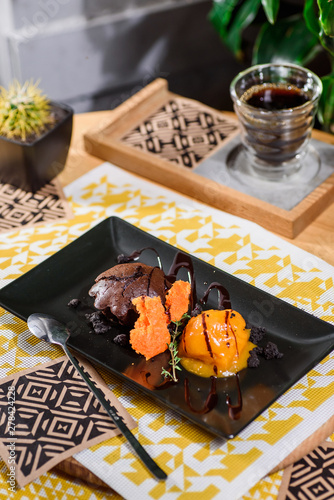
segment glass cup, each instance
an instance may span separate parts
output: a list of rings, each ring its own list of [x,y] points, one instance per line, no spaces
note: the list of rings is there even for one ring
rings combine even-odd
[[[268,180],[281,180],[299,171],[307,154],[309,141],[313,127],[319,99],[322,91],[322,84],[318,76],[309,70],[296,65],[281,63],[283,64],[266,64],[254,66],[238,74],[230,84],[230,93],[241,130],[241,139],[245,160],[250,168],[250,173]]]

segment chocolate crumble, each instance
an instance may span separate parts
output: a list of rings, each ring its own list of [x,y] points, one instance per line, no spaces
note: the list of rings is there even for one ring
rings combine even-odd
[[[266,329],[264,327],[260,327],[252,326],[251,329],[249,341],[257,345],[261,341],[266,333]]]
[[[118,334],[113,340],[115,344],[126,347],[129,344],[127,335],[125,334]]]
[[[258,368],[260,364],[260,360],[256,351],[256,348],[254,348],[254,349],[250,351],[249,356],[247,360],[247,367],[250,368]]]
[[[88,321],[92,326],[95,334],[99,335],[102,334],[109,332],[111,330],[111,326],[107,319],[105,317],[102,312],[98,311],[90,314],[85,314],[86,318]]]
[[[79,299],[75,298],[71,300],[70,300],[68,304],[67,304],[69,307],[76,308],[80,305],[81,301]]]
[[[268,360],[277,358],[278,359],[284,356],[283,355],[283,354],[279,352],[278,348],[276,344],[272,342],[268,342],[266,346],[264,347],[263,352],[263,356]]]

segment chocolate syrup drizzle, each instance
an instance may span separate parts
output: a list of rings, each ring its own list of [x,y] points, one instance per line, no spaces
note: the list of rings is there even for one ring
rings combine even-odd
[[[231,405],[231,400],[229,395],[226,396],[226,403],[228,407],[228,414],[231,420],[237,420],[240,418],[242,410],[243,405],[241,389],[240,385],[239,374],[237,373],[236,372],[235,376],[238,394],[238,401],[236,405]]]
[[[149,382],[149,378],[151,377],[151,373],[149,372],[141,371],[140,373],[141,377],[145,384],[145,386],[149,387],[150,389],[155,390],[165,389],[169,386],[173,385],[175,382],[172,381],[172,379],[166,379],[162,380],[160,384],[156,385],[155,383],[154,385]]]
[[[206,318],[205,320],[206,315],[204,311],[201,315],[202,321],[203,331],[207,348],[211,358],[213,357],[213,354],[207,330]],[[186,351],[186,348],[185,349]]]
[[[190,307],[193,315],[196,315],[202,311],[202,306],[206,304],[212,290],[218,290],[218,310],[232,309],[229,293],[225,287],[217,282],[213,282],[209,285],[202,298],[197,303],[196,285],[194,275],[193,263],[190,257],[182,252],[177,252],[168,272],[165,276],[167,281],[171,283],[175,282],[178,273],[181,268],[185,268],[188,274],[188,278],[191,286]],[[211,388],[202,409],[196,409],[191,405],[189,383],[188,377],[184,379],[184,394],[186,403],[193,412],[199,414],[205,414],[212,410],[217,404],[218,398],[216,386],[217,376],[210,376]],[[238,372],[235,376],[238,394],[238,402],[234,405],[231,404],[230,396],[226,394],[226,403],[228,407],[228,416],[233,420],[239,419],[242,411],[242,396]],[[155,252],[158,260],[159,268],[163,270],[161,260],[157,251],[152,247],[145,247],[140,250],[136,250],[128,256],[120,255],[118,259],[118,263],[126,263],[138,259],[144,250],[151,250]],[[211,357],[213,356],[207,331],[205,316],[205,312],[202,312],[203,329],[208,350]],[[152,386],[153,390],[164,388],[172,382],[165,380],[156,386]],[[142,374],[147,384],[150,376],[149,372]],[[228,329],[228,322],[229,314],[226,310],[226,323]],[[233,331],[237,351],[238,353],[237,340]],[[214,370],[217,375],[217,367],[215,366]]]
[[[144,251],[149,250],[153,251],[156,255],[158,263],[159,268],[163,271],[163,268],[160,256],[156,249],[153,247],[143,247],[142,249],[133,251],[130,255],[126,256],[124,254],[120,254],[117,259],[118,264],[124,263],[128,263],[137,260]]]
[[[147,287],[147,291],[146,295],[148,296],[150,292],[150,287],[153,274],[156,268],[152,267],[154,268],[152,269],[148,276]]]
[[[232,308],[229,293],[226,288],[221,285],[221,284],[217,282],[212,282],[208,287],[202,298],[200,301],[201,304],[206,304],[209,296],[212,290],[217,289],[218,291],[218,308],[219,310],[230,309]]]
[[[211,383],[211,387],[210,391],[202,408],[196,410],[192,405],[190,399],[189,387],[189,383],[188,378],[185,378],[184,382],[185,396],[185,400],[190,409],[195,413],[200,414],[205,414],[211,411],[216,405],[218,401],[218,397],[217,393],[216,386],[217,377],[212,376],[210,377]]]

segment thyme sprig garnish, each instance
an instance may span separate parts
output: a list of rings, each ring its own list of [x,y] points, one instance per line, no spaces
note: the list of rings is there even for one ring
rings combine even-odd
[[[172,368],[170,372],[163,367],[161,373],[165,378],[165,379],[169,378],[175,382],[179,381],[176,375],[176,370],[181,371],[181,367],[179,365],[181,359],[178,355],[178,343],[177,339],[181,334],[186,320],[190,319],[190,317],[186,312],[179,321],[173,322],[171,323],[172,327],[171,338],[171,342],[167,345],[171,355],[171,360],[170,358],[169,364]]]

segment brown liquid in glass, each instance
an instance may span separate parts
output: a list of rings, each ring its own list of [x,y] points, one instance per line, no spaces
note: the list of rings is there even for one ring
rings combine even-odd
[[[275,85],[273,84],[269,85],[258,85],[247,91],[243,97],[246,103],[254,107],[272,111],[292,108],[303,105],[309,100],[307,95],[302,90],[297,87],[289,85]]]

